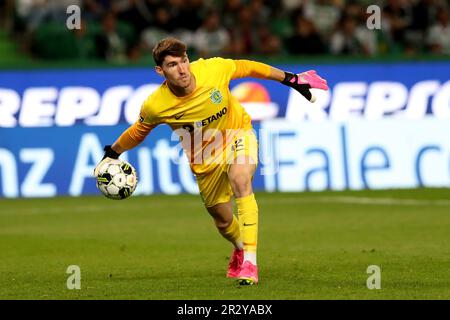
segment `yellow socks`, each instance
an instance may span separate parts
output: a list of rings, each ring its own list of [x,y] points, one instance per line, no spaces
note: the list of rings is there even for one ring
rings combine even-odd
[[[240,232],[240,227],[237,219],[235,215],[233,215],[233,219],[232,222],[227,228],[223,229],[219,229],[219,231],[222,235],[223,237],[229,241],[234,245],[236,249],[242,249],[243,246],[242,243]]]
[[[244,260],[248,260],[256,265],[257,238],[258,232],[258,207],[253,193],[251,195],[240,198],[236,198],[236,202],[238,210],[239,223],[243,242],[244,252]]]
[[[244,249],[244,261],[246,260],[256,265],[257,240],[258,230],[258,207],[253,193],[251,195],[240,198],[236,198],[236,202],[238,211],[238,215],[239,221],[234,214],[232,222],[227,228],[219,229],[219,231],[223,237],[232,243],[236,249]]]

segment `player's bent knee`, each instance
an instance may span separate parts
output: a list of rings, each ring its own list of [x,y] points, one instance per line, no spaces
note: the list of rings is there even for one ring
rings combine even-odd
[[[233,220],[233,217],[232,208],[230,203],[222,203],[211,207],[206,207],[207,210],[212,217],[216,226],[218,229],[222,229],[226,228],[230,226]]]
[[[232,217],[231,219],[225,219],[219,218],[221,219],[215,218],[214,219],[215,224],[218,229],[225,229],[227,228],[231,225],[232,221]]]
[[[246,174],[240,174],[242,175],[237,175],[233,177],[230,179],[233,191],[234,192],[236,196],[243,196],[247,195],[247,193],[251,192],[251,177]]]

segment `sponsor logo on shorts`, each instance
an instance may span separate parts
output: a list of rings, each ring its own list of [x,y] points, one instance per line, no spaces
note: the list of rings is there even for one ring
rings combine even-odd
[[[234,151],[239,151],[243,149],[244,149],[244,139],[242,138],[238,138],[234,143],[234,145],[232,145],[231,150]]]

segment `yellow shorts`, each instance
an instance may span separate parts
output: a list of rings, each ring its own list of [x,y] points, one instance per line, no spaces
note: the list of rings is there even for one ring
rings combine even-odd
[[[258,144],[254,130],[245,131],[245,134],[235,139],[231,144],[226,147],[224,159],[226,160],[219,164],[211,171],[205,174],[196,176],[199,189],[203,202],[206,207],[211,207],[221,203],[225,203],[230,201],[233,194],[231,186],[228,179],[228,171],[231,165],[242,162],[243,157],[238,156],[245,155],[249,159],[249,163],[257,165],[258,163]]]

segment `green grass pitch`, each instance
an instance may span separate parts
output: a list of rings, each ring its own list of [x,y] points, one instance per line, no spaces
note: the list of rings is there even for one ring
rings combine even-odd
[[[450,299],[450,189],[421,189],[415,190],[301,193],[257,193],[260,214],[258,259],[260,276],[260,285],[240,288],[234,280],[224,277],[232,247],[216,230],[212,220],[203,208],[198,195],[132,197],[124,201],[111,201],[102,196],[74,198],[0,200],[0,299],[268,299]],[[68,265],[78,265],[81,270],[81,290],[69,290],[65,284],[69,276],[66,272]],[[381,289],[368,290],[366,284],[370,264],[381,267]]]

